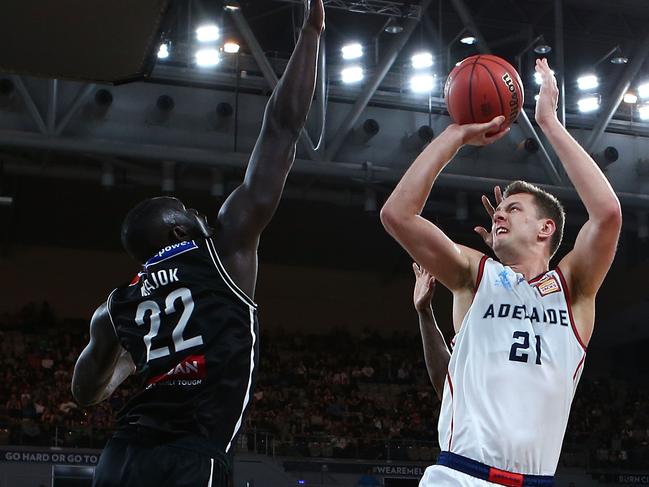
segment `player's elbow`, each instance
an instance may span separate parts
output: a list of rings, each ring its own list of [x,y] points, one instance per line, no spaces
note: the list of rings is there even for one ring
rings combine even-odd
[[[398,233],[399,229],[403,226],[404,218],[402,214],[390,204],[389,201],[385,203],[380,212],[380,219],[383,226],[388,233],[392,235]]]
[[[618,199],[615,198],[599,211],[598,218],[600,225],[612,229],[620,229],[622,225],[622,219],[623,219],[621,206]]]

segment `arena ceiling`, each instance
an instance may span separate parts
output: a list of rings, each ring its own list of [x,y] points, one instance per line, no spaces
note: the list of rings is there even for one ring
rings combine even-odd
[[[646,242],[649,234],[649,121],[638,120],[638,105],[619,103],[620,86],[634,91],[642,80],[649,80],[649,33],[646,0],[403,0],[327,0],[326,75],[317,92],[308,128],[286,194],[289,199],[319,201],[374,213],[423,144],[417,129],[428,125],[436,135],[449,123],[440,87],[454,62],[474,53],[490,51],[520,65],[526,89],[526,121],[521,117],[506,141],[485,150],[466,149],[442,177],[435,211],[453,220],[467,213],[460,209],[494,184],[522,178],[544,185],[579,208],[570,185],[551,150],[528,151],[525,142],[539,136],[533,120],[535,86],[532,76],[535,46],[542,43],[553,48],[546,56],[565,80],[566,124],[602,165],[621,198],[630,230]],[[228,2],[185,0],[172,2],[160,42],[169,43],[170,57],[158,60],[148,81],[112,86],[86,81],[44,79],[18,74],[0,74],[0,197],[12,197],[16,179],[37,177],[73,181],[96,188],[157,191],[192,190],[208,195],[224,195],[239,182],[258,131],[263,106],[273,85],[272,77],[280,75],[292,50],[301,22],[301,0],[241,0],[238,11],[224,10]],[[239,56],[222,55],[222,63],[208,70],[195,66],[195,27],[208,19],[222,28],[220,41],[235,40],[242,45]],[[420,49],[431,49],[437,83],[430,95],[413,94],[409,88],[410,56]],[[366,81],[356,85],[344,85],[340,79],[342,45],[355,40],[365,47]],[[596,113],[579,113],[576,76],[594,70],[601,80],[596,92],[602,104]],[[367,119],[377,121],[380,131],[373,136],[362,129]],[[469,32],[480,39],[476,45],[463,45],[459,39]],[[602,156],[604,147],[614,147],[619,156],[614,162]],[[399,35],[385,32],[387,25],[405,27]],[[611,64],[612,57],[627,57],[627,64]],[[0,199],[0,209],[10,200]]]

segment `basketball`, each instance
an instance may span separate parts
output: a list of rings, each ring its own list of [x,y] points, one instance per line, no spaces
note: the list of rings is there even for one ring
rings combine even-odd
[[[512,124],[521,112],[524,100],[524,94],[522,82],[519,75],[512,65],[500,57],[492,55],[474,55],[459,62],[450,73],[445,84],[444,94],[448,111],[453,121],[458,124],[483,123],[491,121],[494,117],[503,115],[506,119],[502,126],[502,130]]]

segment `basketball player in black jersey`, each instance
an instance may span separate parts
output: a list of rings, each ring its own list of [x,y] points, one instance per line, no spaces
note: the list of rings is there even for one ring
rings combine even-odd
[[[90,323],[90,340],[77,361],[72,382],[73,396],[84,407],[107,399],[124,379],[134,373],[140,385],[135,395],[118,414],[118,430],[104,449],[94,475],[94,487],[122,486],[226,486],[231,480],[230,458],[252,396],[259,346],[256,306],[253,301],[257,274],[257,251],[260,235],[276,210],[314,94],[319,41],[324,25],[324,0],[305,0],[305,20],[294,53],[266,108],[261,132],[250,158],[244,181],[227,199],[219,211],[215,229],[209,226],[206,219],[175,198],[163,197],[146,200],[129,212],[122,225],[122,241],[127,252],[144,266],[130,284],[118,287],[96,311]]]

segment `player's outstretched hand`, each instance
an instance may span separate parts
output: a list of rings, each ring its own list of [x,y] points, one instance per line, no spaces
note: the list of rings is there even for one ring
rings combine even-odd
[[[558,104],[559,92],[556,79],[548,64],[547,59],[536,59],[535,71],[541,75],[541,84],[539,96],[536,106],[535,115],[536,122],[541,126],[546,123],[557,119],[556,113]]]
[[[309,26],[315,29],[319,32],[323,32],[325,25],[325,15],[324,0],[304,0],[305,16],[305,26]]]
[[[413,298],[415,309],[420,312],[430,308],[432,297],[434,293],[436,280],[430,273],[416,263],[413,263],[413,269],[416,279]]]
[[[486,146],[492,144],[506,135],[510,129],[509,127],[501,131],[501,127],[505,120],[505,116],[497,116],[489,122],[485,123],[464,124],[460,125],[453,124],[449,128],[456,131],[461,138],[462,145]]]
[[[482,195],[481,200],[484,207],[489,217],[493,222],[493,216],[495,212],[495,209],[500,203],[503,199],[501,188],[498,186],[494,186],[495,207],[491,203],[489,199],[486,195]],[[489,248],[493,248],[493,237],[492,233],[482,226],[478,226],[473,229],[475,230],[483,239]]]

